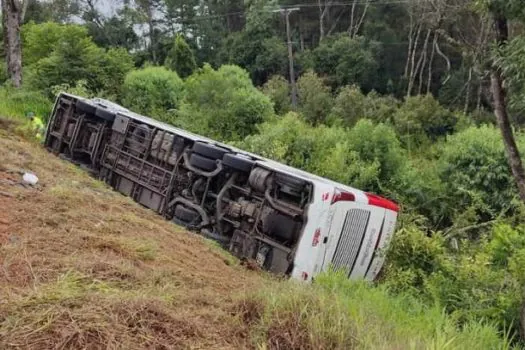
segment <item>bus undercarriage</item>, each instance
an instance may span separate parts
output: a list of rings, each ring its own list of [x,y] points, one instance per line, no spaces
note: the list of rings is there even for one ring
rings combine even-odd
[[[251,156],[148,118],[137,115],[109,102],[100,100],[86,100],[67,94],[61,94],[58,98],[47,129],[45,145],[48,149],[63,158],[83,167],[121,193],[177,223],[219,242],[241,259],[253,259],[264,269],[280,274],[288,274],[292,271],[295,250],[306,222],[307,209],[312,200],[313,186],[310,182],[261,165]]]

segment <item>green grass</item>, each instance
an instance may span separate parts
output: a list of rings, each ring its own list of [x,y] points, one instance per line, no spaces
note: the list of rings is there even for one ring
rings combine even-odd
[[[341,273],[330,273],[317,277],[315,285],[310,286],[290,281],[272,286],[249,297],[241,303],[241,312],[244,323],[248,324],[248,333],[258,349],[274,348],[301,349],[472,349],[511,349],[511,341],[506,335],[500,334],[492,325],[472,322],[460,327],[453,318],[438,307],[430,307],[412,298],[404,296],[393,296],[383,287],[363,282],[350,281]]]
[[[29,112],[33,112],[37,116],[41,118],[45,121],[48,119],[52,108],[52,102],[40,92],[30,91],[23,88],[18,90],[10,87],[0,86],[0,116],[13,119],[20,119],[25,117]]]

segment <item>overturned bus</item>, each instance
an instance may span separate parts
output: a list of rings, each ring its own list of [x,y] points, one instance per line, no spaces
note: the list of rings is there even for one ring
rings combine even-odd
[[[377,276],[385,258],[381,252],[393,234],[399,207],[391,201],[267,159],[137,114],[109,101],[98,99],[87,99],[63,93],[58,96],[46,130],[45,145],[48,150],[88,170],[116,190],[166,218],[219,242],[238,258],[252,260],[265,270],[303,280],[310,281],[317,274],[330,268],[343,269],[349,278],[364,278],[372,280]]]

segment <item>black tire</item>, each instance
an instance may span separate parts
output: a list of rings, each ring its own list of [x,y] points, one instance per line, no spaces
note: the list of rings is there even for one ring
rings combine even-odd
[[[187,224],[191,223],[195,223],[195,222],[200,216],[197,212],[191,209],[189,209],[184,206],[179,204],[175,207],[174,216],[176,218],[180,221]]]
[[[212,171],[216,169],[217,165],[216,160],[210,159],[202,156],[198,154],[192,154],[190,157],[189,161],[191,165],[197,168],[201,169],[205,171]]]
[[[108,121],[112,122],[115,118],[115,113],[104,109],[102,108],[97,108],[95,114],[95,116],[105,120]]]
[[[97,108],[89,103],[82,100],[77,100],[76,105],[75,103],[76,111],[80,114],[86,114],[95,115]]]
[[[249,173],[252,169],[255,163],[255,162],[247,158],[246,158],[232,154],[225,154],[223,158],[223,164],[228,167],[235,170]]]
[[[230,152],[226,149],[209,144],[198,142],[197,142],[193,145],[192,152],[200,155],[214,160],[218,159],[222,159],[225,154]]]

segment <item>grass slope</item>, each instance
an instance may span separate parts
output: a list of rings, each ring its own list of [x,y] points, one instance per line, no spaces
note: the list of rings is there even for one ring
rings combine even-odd
[[[254,288],[262,281],[261,277],[239,265],[233,266],[230,257],[198,236],[185,233],[174,225],[113,191],[75,167],[51,155],[40,147],[2,132],[0,136],[0,224],[0,348],[105,348],[114,349],[169,348],[216,349],[245,348],[244,339],[238,333],[237,318],[230,312],[234,297]],[[38,175],[41,184],[38,190],[11,184],[21,176],[12,170],[27,169]]]
[[[428,307],[415,300],[392,296],[382,288],[351,281],[338,274],[321,275],[314,286],[306,286],[292,281],[280,282],[242,267],[229,255],[200,237],[186,232],[103,185],[72,165],[50,154],[39,146],[14,135],[13,121],[0,120],[0,349],[264,349],[507,349],[510,344],[490,326],[472,323],[459,330],[454,319],[446,315],[437,307]],[[29,188],[18,185],[21,169],[32,171],[41,179],[38,188]]]

